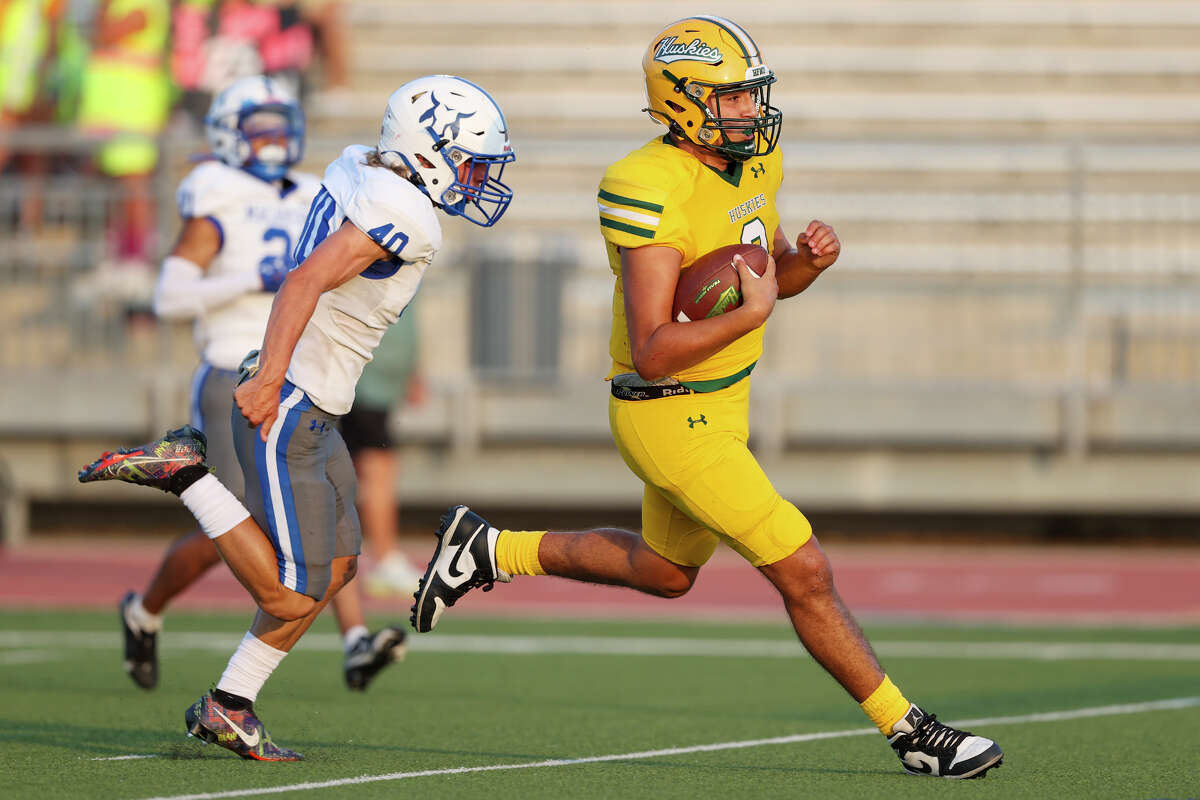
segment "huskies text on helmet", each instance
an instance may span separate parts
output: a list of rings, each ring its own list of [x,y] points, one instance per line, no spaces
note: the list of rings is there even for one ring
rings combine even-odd
[[[294,95],[278,81],[264,76],[251,76],[237,80],[216,95],[205,118],[205,133],[213,154],[226,164],[246,171],[267,182],[283,179],[289,168],[302,159],[305,131],[304,115]],[[272,140],[256,149],[251,140],[260,137],[268,137]]]
[[[516,159],[509,141],[507,124],[501,110],[493,98],[479,86],[459,77],[436,75],[417,79],[403,85],[391,95],[386,108],[377,149],[384,164],[393,167],[403,165],[411,172],[413,182],[442,210],[485,227],[495,224],[511,202],[513,193],[501,180],[505,164]]]

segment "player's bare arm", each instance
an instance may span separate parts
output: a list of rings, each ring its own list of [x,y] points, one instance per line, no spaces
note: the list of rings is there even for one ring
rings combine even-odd
[[[200,217],[191,217],[186,219],[170,255],[185,258],[205,270],[220,251],[222,245],[220,232],[211,219]]]
[[[767,271],[760,277],[754,274],[738,256],[735,260],[743,285],[743,302],[741,306],[716,317],[684,323],[674,321],[671,314],[672,302],[680,270],[681,254],[673,248],[660,246],[622,249],[622,276],[625,308],[633,365],[642,379],[653,380],[671,375],[699,363],[764,323],[773,307],[777,290],[774,261],[768,258]]]
[[[832,227],[818,220],[813,220],[797,238],[795,245],[791,243],[781,226],[776,229],[773,239],[773,254],[778,266],[779,298],[791,297],[807,289],[824,270],[835,262],[840,254],[840,241]]]
[[[260,436],[265,441],[278,412],[279,391],[285,379],[287,368],[300,336],[312,315],[321,294],[343,284],[360,273],[376,260],[390,257],[389,253],[351,223],[346,223],[322,242],[303,263],[288,275],[274,301],[268,323],[257,373],[235,390],[235,402],[251,426],[261,426]]]

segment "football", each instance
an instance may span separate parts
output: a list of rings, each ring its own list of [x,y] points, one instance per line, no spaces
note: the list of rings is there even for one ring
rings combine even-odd
[[[717,316],[739,306],[742,300],[739,276],[732,262],[734,254],[740,254],[749,268],[760,276],[766,271],[768,252],[757,244],[736,244],[719,248],[699,257],[689,266],[681,271],[676,288],[672,312],[674,321],[685,322]]]

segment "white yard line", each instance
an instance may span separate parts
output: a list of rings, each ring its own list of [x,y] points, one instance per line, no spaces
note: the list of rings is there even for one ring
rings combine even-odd
[[[521,763],[473,766],[362,776],[324,781],[230,791],[156,797],[148,800],[213,800],[329,788],[414,778],[479,772],[558,767],[607,762],[638,760],[695,753],[739,749],[878,734],[878,730],[872,727],[700,745],[625,753]],[[983,718],[951,723],[959,727],[975,727],[1064,721],[1117,715],[1176,710],[1200,706],[1200,697],[1185,697],[1141,703],[1095,707],[1064,711],[1014,716]]]
[[[807,654],[796,640],[717,638],[488,635],[410,635],[408,644],[415,652],[472,653],[506,655],[578,654],[582,655],[795,658],[807,658]],[[1200,644],[1119,642],[918,641],[873,639],[872,646],[882,656],[892,658],[917,658],[1049,661],[1074,660],[1200,661]],[[119,649],[119,632],[106,633],[90,632],[0,631],[0,666],[50,660],[64,649]],[[168,632],[163,635],[162,647],[174,650],[232,651],[239,643],[241,635],[210,633]],[[297,651],[342,652],[342,642],[338,634],[310,633],[301,641]]]
[[[40,649],[16,649],[0,651],[0,666],[9,665],[27,665],[58,660],[64,657],[64,653]]]

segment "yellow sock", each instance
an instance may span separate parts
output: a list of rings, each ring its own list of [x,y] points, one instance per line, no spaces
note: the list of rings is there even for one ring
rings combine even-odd
[[[496,559],[498,568],[511,575],[542,575],[546,574],[538,558],[538,548],[545,531],[517,531],[501,530],[496,542]]]
[[[891,736],[894,724],[903,718],[909,709],[910,703],[886,675],[882,682],[867,699],[863,701],[860,705],[864,712],[883,734]]]

